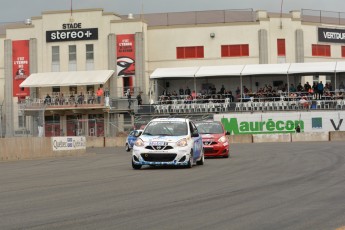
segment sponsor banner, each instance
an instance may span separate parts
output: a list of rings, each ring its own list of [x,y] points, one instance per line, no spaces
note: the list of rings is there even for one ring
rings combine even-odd
[[[318,41],[320,42],[339,43],[345,43],[345,30],[343,29],[338,29],[322,28],[318,28]]]
[[[83,29],[80,29],[62,30],[46,31],[46,42],[58,42],[69,41],[88,40],[98,40],[98,28],[87,28]]]
[[[117,35],[117,45],[116,49],[117,53],[117,76],[126,76],[126,77],[135,75],[135,35],[133,34],[125,34],[123,35]]]
[[[13,97],[22,97],[29,96],[30,92],[29,88],[21,88],[19,85],[30,75],[29,64],[29,40],[18,40],[12,42],[12,54],[13,81]]]
[[[68,136],[64,137],[53,137],[51,138],[53,151],[73,150],[86,149],[86,138],[83,136]]]
[[[238,114],[214,114],[214,121],[221,121],[225,129],[230,132],[231,135],[244,134],[253,134],[296,133],[296,126],[300,126],[301,132],[318,132],[341,131],[345,131],[345,111],[311,111],[307,112],[261,113],[246,114],[244,113]]]

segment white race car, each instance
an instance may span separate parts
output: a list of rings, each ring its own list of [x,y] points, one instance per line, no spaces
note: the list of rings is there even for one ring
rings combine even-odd
[[[202,139],[195,125],[191,120],[183,118],[157,118],[150,121],[134,144],[132,154],[132,165],[133,169],[139,169],[144,165],[166,165],[185,166],[191,168],[194,164],[203,165],[204,163],[204,156]]]

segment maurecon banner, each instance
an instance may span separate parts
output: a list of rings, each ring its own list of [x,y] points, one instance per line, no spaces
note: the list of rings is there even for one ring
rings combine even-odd
[[[53,151],[72,150],[86,149],[86,138],[83,136],[68,136],[64,137],[53,137],[51,138]]]
[[[318,41],[320,42],[339,43],[345,43],[345,30],[339,29],[322,28],[318,28]]]
[[[231,135],[246,134],[272,134],[295,133],[298,125],[301,132],[318,132],[341,131],[345,131],[345,123],[343,122],[345,118],[345,111],[318,111],[314,111],[279,113],[270,112],[258,113],[214,114],[214,121],[221,121],[226,131],[229,131]]]

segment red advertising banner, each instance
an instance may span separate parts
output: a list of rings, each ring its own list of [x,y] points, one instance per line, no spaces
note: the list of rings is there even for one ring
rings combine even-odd
[[[117,45],[116,50],[117,48],[117,76],[127,76],[125,77],[134,76],[135,74],[135,38],[134,34],[126,34],[122,35],[117,35]]]
[[[19,40],[17,41],[13,41],[12,44],[12,49],[13,71],[13,96],[16,97],[22,97],[29,96],[30,92],[29,88],[21,88],[19,85],[28,77],[30,73],[29,66],[29,40]]]

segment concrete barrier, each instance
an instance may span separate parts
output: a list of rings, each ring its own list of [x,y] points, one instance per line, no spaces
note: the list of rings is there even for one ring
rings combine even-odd
[[[128,137],[106,137],[105,140],[105,147],[121,147],[121,146],[125,147],[126,138]]]
[[[229,135],[227,136],[229,143],[253,143],[253,138],[251,134],[241,134],[239,135]]]
[[[0,138],[0,161],[5,161],[27,159],[54,157],[65,156],[78,156],[86,153],[86,149],[80,150],[53,151],[52,147],[51,138],[47,137],[14,137],[12,138]],[[231,135],[227,136],[230,143],[253,143],[276,142],[283,142],[320,141],[345,141],[345,131],[333,131],[331,132],[299,133],[287,134],[257,134],[253,135],[249,134]],[[126,136],[122,137],[86,137],[87,147],[118,147],[125,146]]]
[[[31,159],[52,157],[67,156],[77,156],[85,154],[87,150],[75,150],[57,151],[53,151],[51,139],[50,137],[15,137],[11,138],[0,138],[0,161],[6,161],[26,159]]]
[[[345,141],[345,131],[333,131],[329,132],[329,135],[330,141]]]
[[[253,137],[253,143],[257,143],[272,142],[291,142],[291,137],[289,133],[285,134],[254,134]]]
[[[291,141],[294,142],[304,142],[321,141],[329,141],[329,132],[315,132],[311,133],[311,132],[309,133],[295,133],[291,134]]]
[[[105,147],[105,137],[86,137],[86,143],[87,147]]]

